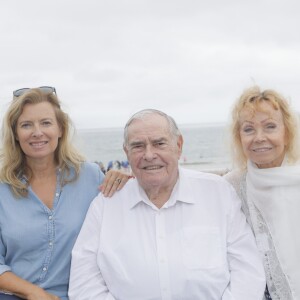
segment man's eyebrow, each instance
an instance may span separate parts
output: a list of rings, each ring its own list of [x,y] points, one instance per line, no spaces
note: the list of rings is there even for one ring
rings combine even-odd
[[[164,142],[168,140],[166,139],[168,138],[163,137],[159,138],[151,140],[152,143]]]
[[[142,141],[133,141],[129,143],[129,146],[135,146],[144,144],[144,142]]]
[[[138,146],[146,144],[145,143],[145,142],[141,140],[137,140],[135,141],[131,141],[129,144],[130,147]],[[160,137],[160,138],[151,139],[150,141],[151,143],[155,143],[166,142],[167,140],[168,139],[164,137]]]

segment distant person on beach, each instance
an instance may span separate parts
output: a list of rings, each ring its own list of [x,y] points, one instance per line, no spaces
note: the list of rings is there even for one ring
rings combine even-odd
[[[121,162],[117,160],[115,160],[114,163],[114,169],[116,169],[120,170],[121,168]]]
[[[300,223],[300,170],[299,121],[298,117],[284,98],[274,90],[261,91],[259,87],[255,86],[244,91],[233,107],[232,114],[233,155],[237,168],[224,177],[234,186],[242,201],[242,207],[255,235],[257,243],[265,268],[267,283],[267,288],[265,294],[265,299],[282,300],[300,299],[300,237],[299,233]]]
[[[131,174],[131,170],[128,160],[123,161],[121,162],[122,170],[126,173]]]
[[[101,161],[99,162],[96,161],[95,163],[98,164],[99,167],[103,174],[106,174],[106,170],[103,163]]]
[[[70,142],[69,135],[71,125],[67,114],[63,112],[53,87],[41,87],[34,89],[21,89],[14,92],[14,98],[9,107],[4,118],[2,133],[2,148],[0,154],[1,167],[0,174],[0,299],[15,299],[48,300],[58,299],[67,300],[71,254],[72,249],[90,204],[99,191],[98,186],[103,182],[104,176],[96,164],[85,162],[82,156],[75,150]],[[109,173],[103,187],[103,192],[108,196],[126,182],[129,175],[114,171]],[[15,296],[1,294],[1,290],[6,293],[14,294]]]
[[[107,166],[107,172],[111,170],[112,168],[113,170],[113,161],[109,161],[108,165]]]
[[[128,182],[125,187],[108,200],[100,195],[92,202],[72,253],[72,260],[69,295],[70,300],[101,299],[137,300],[146,299],[183,299],[187,300],[204,299],[216,300],[235,299],[251,300],[262,299],[265,286],[265,278],[263,268],[253,235],[240,208],[240,202],[234,190],[222,177],[179,168],[178,161],[182,152],[183,138],[175,122],[171,117],[160,111],[149,109],[135,113],[127,123],[124,132],[124,149],[136,179]]]

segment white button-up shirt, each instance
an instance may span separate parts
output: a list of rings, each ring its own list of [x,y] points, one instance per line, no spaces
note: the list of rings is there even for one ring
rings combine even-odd
[[[240,209],[240,202],[232,187],[219,176],[181,169],[178,180],[169,199],[160,210],[148,198],[135,179],[131,181],[111,198],[104,198],[101,194],[93,201],[72,253],[72,262],[69,295],[71,300],[99,299],[140,300],[213,300],[230,300],[236,299],[262,300],[265,286],[265,278],[262,263],[251,231]]]

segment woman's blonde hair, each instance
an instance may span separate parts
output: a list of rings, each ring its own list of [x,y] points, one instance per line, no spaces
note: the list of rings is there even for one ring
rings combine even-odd
[[[28,184],[21,179],[25,174],[28,182],[33,174],[26,162],[25,155],[21,148],[19,143],[16,138],[17,121],[22,113],[23,109],[26,104],[37,104],[43,102],[48,102],[53,106],[58,125],[60,128],[62,135],[59,139],[57,147],[55,151],[55,162],[62,171],[62,174],[69,174],[72,166],[75,170],[75,175],[70,179],[66,180],[67,176],[63,179],[62,184],[76,180],[79,174],[80,166],[84,159],[74,147],[71,143],[71,138],[70,133],[72,126],[71,122],[67,114],[63,112],[56,94],[52,93],[45,93],[37,88],[35,89],[31,89],[22,95],[13,99],[3,119],[2,136],[2,148],[0,151],[0,163],[1,167],[0,172],[0,179],[1,181],[10,185],[14,194],[19,197],[28,195]]]
[[[271,104],[274,109],[281,111],[285,128],[285,132],[287,140],[286,152],[287,158],[289,163],[294,163],[300,158],[299,149],[299,118],[293,111],[290,105],[285,98],[275,91],[273,90],[267,90],[261,91],[258,86],[254,86],[245,90],[235,103],[232,110],[231,117],[231,123],[232,153],[234,165],[240,168],[246,168],[247,162],[247,158],[243,151],[240,135],[240,117],[241,111],[245,108],[250,111],[253,115],[258,111],[261,111],[260,104],[264,101]]]

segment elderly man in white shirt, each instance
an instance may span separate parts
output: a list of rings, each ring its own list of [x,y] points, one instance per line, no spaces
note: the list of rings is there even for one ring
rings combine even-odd
[[[240,208],[240,201],[232,187],[219,176],[179,168],[178,163],[182,150],[183,138],[175,122],[171,117],[160,111],[148,109],[137,113],[126,123],[124,135],[124,148],[136,179],[128,182],[125,187],[111,198],[105,198],[100,194],[92,203],[72,253],[72,262],[69,293],[70,300],[99,300],[103,299],[136,300],[238,300],[262,300],[265,286],[264,271],[252,233]]]

